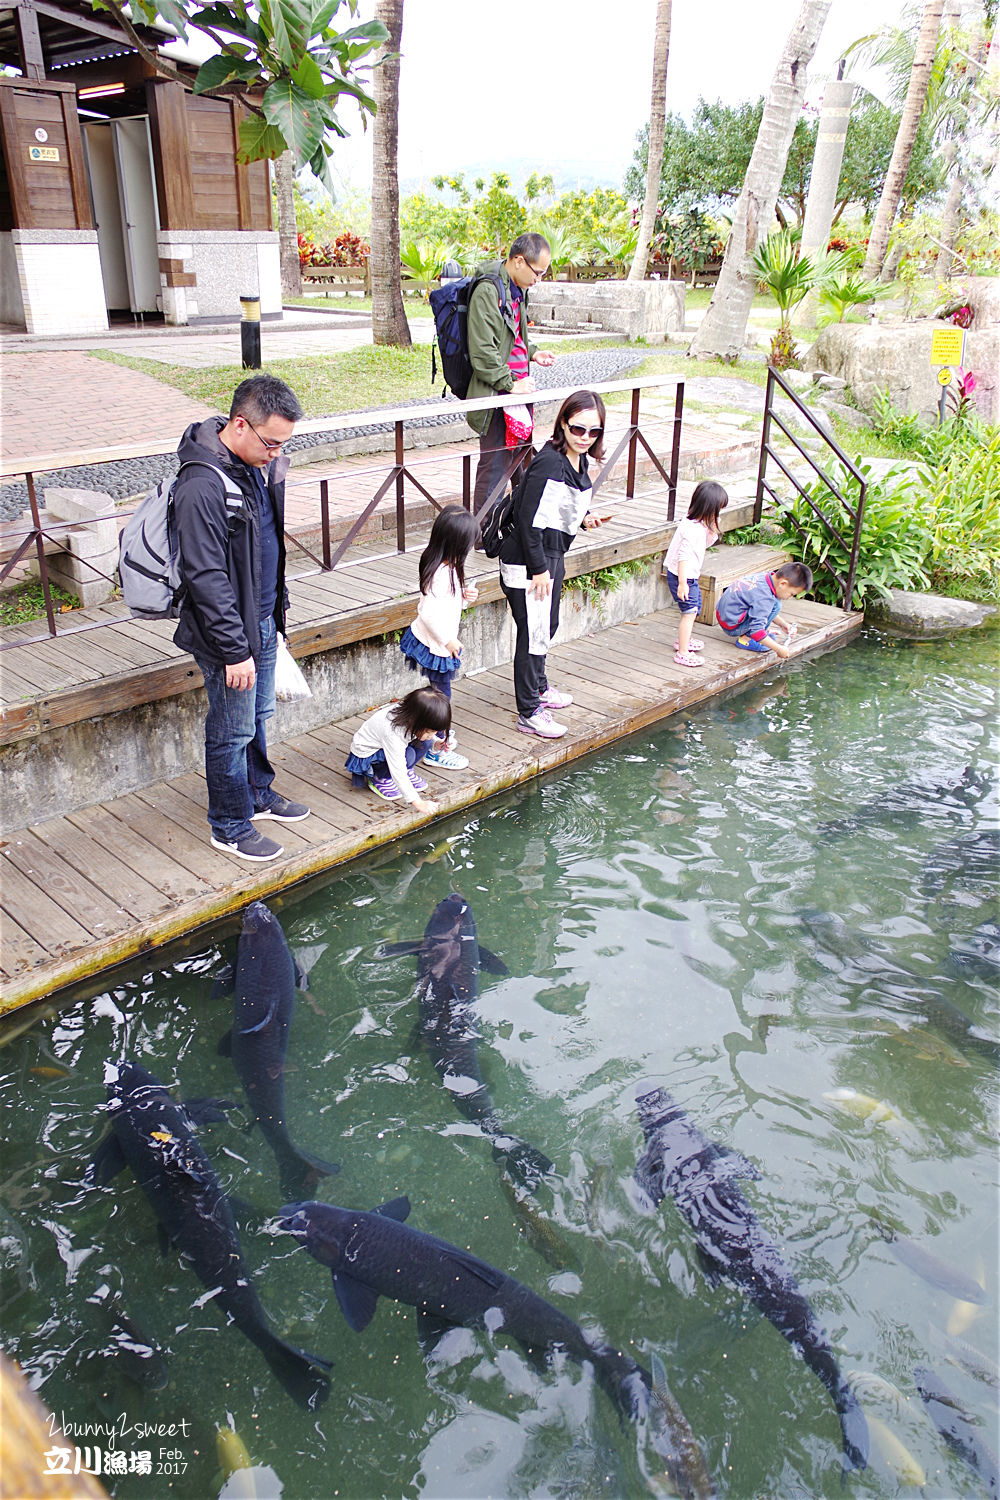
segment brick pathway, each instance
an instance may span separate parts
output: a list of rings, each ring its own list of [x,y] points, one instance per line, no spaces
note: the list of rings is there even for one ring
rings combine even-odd
[[[11,460],[27,453],[54,452],[142,442],[157,444],[177,436],[189,422],[210,414],[210,408],[143,374],[80,353],[62,352],[5,353],[2,363],[2,391],[0,395],[0,456]]]

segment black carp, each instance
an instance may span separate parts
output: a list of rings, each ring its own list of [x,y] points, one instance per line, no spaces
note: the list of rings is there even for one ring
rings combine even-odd
[[[432,1341],[451,1325],[505,1331],[526,1350],[544,1352],[560,1346],[576,1361],[591,1363],[599,1382],[630,1421],[642,1420],[648,1411],[651,1377],[632,1357],[588,1336],[574,1321],[523,1284],[464,1249],[404,1224],[411,1205],[403,1196],[372,1211],[351,1210],[316,1201],[289,1204],[280,1211],[279,1227],[296,1237],[313,1257],[331,1270],[336,1297],[347,1323],[356,1332],[362,1332],[373,1319],[379,1295],[416,1307],[418,1337]]]
[[[418,986],[420,1010],[420,1035],[445,1086],[462,1115],[477,1124],[492,1143],[496,1158],[504,1161],[512,1176],[529,1187],[554,1167],[552,1161],[540,1151],[509,1133],[499,1119],[480,1070],[474,1008],[478,993],[480,967],[501,975],[509,972],[500,959],[479,944],[475,921],[469,904],[454,892],[438,904],[430,918],[422,940],[382,945],[377,951],[379,958],[414,953],[418,960]]]
[[[244,913],[234,972],[234,1026],[219,1040],[218,1053],[230,1057],[241,1080],[254,1117],[276,1158],[283,1196],[313,1193],[321,1178],[339,1170],[336,1165],[324,1161],[296,1147],[290,1139],[285,1116],[285,1061],[297,983],[301,982],[281,924],[263,902],[253,902]]]
[[[209,1160],[194,1134],[190,1110],[174,1101],[164,1087],[140,1065],[126,1062],[106,1065],[105,1078],[112,1131],[96,1151],[91,1168],[94,1179],[103,1186],[128,1166],[145,1194],[167,1238],[189,1259],[197,1276],[248,1339],[259,1348],[284,1389],[301,1406],[314,1410],[329,1397],[328,1361],[300,1350],[280,1339],[271,1331],[244,1261],[231,1207]]]
[[[913,1371],[914,1381],[930,1416],[941,1435],[952,1449],[982,1479],[985,1494],[991,1497],[1000,1496],[1000,1468],[996,1454],[976,1430],[976,1423],[941,1379],[925,1366],[916,1366]]]
[[[655,1086],[638,1095],[637,1106],[646,1146],[633,1177],[644,1199],[657,1207],[669,1193],[693,1231],[703,1264],[711,1279],[729,1278],[800,1353],[833,1398],[842,1426],[844,1467],[866,1468],[869,1444],[867,1423],[857,1399],[841,1375],[832,1350],[808,1302],[783,1258],[780,1246],[766,1233],[737,1184],[740,1177],[757,1178],[761,1173],[740,1154],[710,1141],[665,1090]]]

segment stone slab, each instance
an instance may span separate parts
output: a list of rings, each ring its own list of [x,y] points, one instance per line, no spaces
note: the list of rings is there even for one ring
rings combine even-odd
[[[912,639],[930,639],[954,634],[979,627],[997,611],[993,606],[927,593],[917,593],[892,589],[888,598],[875,600],[866,609],[866,614],[880,629]]]

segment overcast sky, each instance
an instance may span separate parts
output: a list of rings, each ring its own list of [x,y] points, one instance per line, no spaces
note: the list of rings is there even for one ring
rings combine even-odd
[[[474,162],[495,171],[512,161],[526,161],[543,172],[563,164],[576,173],[583,165],[617,186],[632,157],[635,135],[648,117],[655,0],[538,0],[513,6],[470,0],[447,6],[440,0],[405,0],[400,81],[399,168],[403,179],[429,176]],[[674,0],[667,84],[667,109],[688,116],[700,95],[733,103],[765,93],[800,0]],[[807,103],[820,103],[823,79],[835,73],[837,60],[849,42],[901,17],[903,0],[834,0],[809,75]],[[334,162],[345,179],[360,189],[370,186],[370,140],[361,136],[356,114],[344,115],[353,139],[337,143]],[[523,85],[517,80],[523,55]]]

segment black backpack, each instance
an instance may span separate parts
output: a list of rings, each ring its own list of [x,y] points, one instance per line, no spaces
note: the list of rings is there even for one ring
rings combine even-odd
[[[487,557],[492,559],[498,557],[505,540],[517,527],[517,510],[520,491],[520,481],[508,493],[493,504],[481,526],[481,549]]]
[[[485,275],[452,279],[432,291],[429,298],[436,331],[437,352],[440,356],[441,372],[447,386],[459,400],[466,398],[473,371],[469,356],[467,324],[468,304],[474,287],[486,279],[496,286],[503,314],[509,314],[504,285],[499,275]],[[437,364],[435,350],[432,345],[432,385],[437,380]]]

